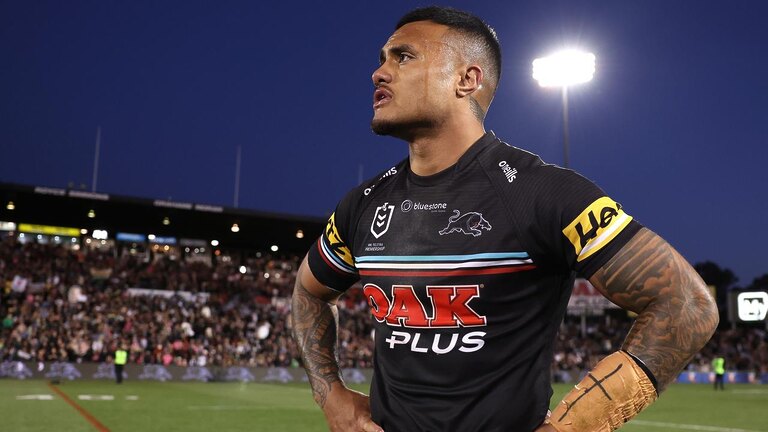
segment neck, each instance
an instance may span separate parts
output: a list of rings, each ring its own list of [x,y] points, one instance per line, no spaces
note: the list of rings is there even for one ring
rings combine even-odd
[[[455,164],[462,155],[479,139],[484,135],[485,131],[483,125],[474,119],[468,121],[458,122],[454,124],[442,124],[437,128],[418,135],[409,140],[409,152],[410,168],[412,172],[420,176],[428,176],[439,172]]]

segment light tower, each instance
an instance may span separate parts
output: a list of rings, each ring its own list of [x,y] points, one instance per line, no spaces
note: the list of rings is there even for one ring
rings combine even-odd
[[[587,82],[593,79],[595,68],[595,55],[591,53],[570,49],[555,53],[549,56],[533,60],[533,77],[541,87],[560,87],[562,94],[563,124],[564,167],[569,168],[568,95],[568,87],[573,85]]]

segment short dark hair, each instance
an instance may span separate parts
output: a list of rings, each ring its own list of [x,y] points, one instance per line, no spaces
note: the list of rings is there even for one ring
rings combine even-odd
[[[430,6],[412,10],[403,16],[398,22],[395,28],[396,30],[409,23],[421,21],[429,21],[446,26],[461,34],[470,38],[482,48],[484,56],[489,61],[491,69],[490,73],[495,81],[494,86],[500,81],[502,60],[500,44],[494,29],[480,18],[467,12],[450,7]]]

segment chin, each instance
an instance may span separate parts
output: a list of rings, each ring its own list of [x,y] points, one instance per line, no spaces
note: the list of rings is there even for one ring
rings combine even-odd
[[[437,122],[424,118],[415,119],[408,121],[400,121],[388,119],[378,119],[374,117],[371,123],[371,129],[375,134],[385,136],[391,136],[407,140],[412,139],[421,130],[430,129],[436,126]]]
[[[399,129],[397,122],[385,119],[380,119],[374,118],[371,122],[371,128],[374,133],[378,135],[391,135]]]

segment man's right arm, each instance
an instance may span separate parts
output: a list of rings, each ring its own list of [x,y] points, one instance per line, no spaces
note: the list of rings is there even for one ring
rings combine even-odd
[[[320,407],[324,408],[331,386],[335,383],[341,383],[341,377],[338,363],[337,342],[338,316],[337,309],[334,303],[339,294],[323,286],[312,274],[305,259],[299,269],[292,298],[292,319],[294,338],[296,342],[312,387],[313,397]]]
[[[337,340],[338,322],[338,315],[335,303],[341,293],[329,289],[316,279],[305,259],[298,270],[292,301],[292,317],[293,335],[296,342],[311,384],[314,399],[322,409],[332,432],[352,431],[375,432],[384,431],[371,420],[368,396],[349,389],[343,383],[338,362]]]

